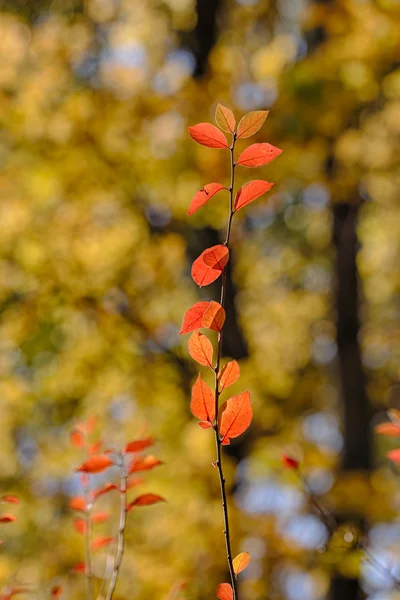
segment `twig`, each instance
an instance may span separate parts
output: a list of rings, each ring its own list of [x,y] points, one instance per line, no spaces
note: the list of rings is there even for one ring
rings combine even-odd
[[[216,466],[218,470],[220,484],[224,523],[224,531],[226,546],[227,558],[233,592],[233,600],[239,600],[236,577],[233,566],[233,559],[232,555],[228,513],[228,509],[225,485],[225,480],[223,472],[221,449],[221,444],[218,421],[219,399],[220,394],[219,387],[219,378],[222,347],[223,333],[222,328],[218,335],[218,343],[216,365],[214,369],[215,375],[215,411],[216,419],[214,427],[217,457]],[[227,226],[226,238],[224,245],[228,248],[234,209],[233,203],[234,199],[234,175],[235,171],[234,150],[236,135],[234,132],[231,148],[230,146],[231,162],[231,181],[229,191],[230,208]],[[224,309],[226,293],[227,271],[225,266],[222,274],[221,297],[220,304]]]
[[[94,600],[94,588],[93,571],[91,551],[92,525],[91,513],[92,503],[90,499],[89,478],[87,474],[83,474],[83,491],[86,509],[85,514],[86,517],[85,522],[85,534],[84,538],[85,546],[85,571],[86,593],[86,600]],[[85,429],[84,436],[84,443],[86,450],[88,447],[87,436],[87,432]],[[89,453],[87,449],[86,456],[88,459]]]
[[[113,596],[115,589],[124,553],[125,533],[127,510],[127,480],[128,476],[125,469],[124,458],[124,454],[119,454],[120,461],[119,465],[120,469],[120,517],[117,541],[117,546],[115,558],[109,586],[106,598],[106,600],[111,600]]]

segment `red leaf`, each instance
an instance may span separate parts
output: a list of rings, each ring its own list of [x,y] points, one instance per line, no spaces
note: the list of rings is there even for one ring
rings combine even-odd
[[[84,435],[80,430],[76,429],[71,432],[70,437],[71,444],[76,447],[81,448],[84,446]]]
[[[400,464],[400,447],[399,449],[395,449],[391,451],[389,451],[386,455],[391,461],[397,464]]]
[[[208,308],[211,302],[197,302],[194,306],[187,311],[186,312],[183,319],[183,323],[179,334],[185,334],[200,328],[203,327],[202,323],[202,319],[205,312]]]
[[[235,127],[236,123],[235,117],[232,111],[228,108],[220,104],[217,104],[215,115],[215,119],[218,126],[225,131],[232,133],[235,131]]]
[[[205,285],[208,285],[217,279],[224,269],[229,259],[229,249],[224,245],[217,245],[203,251],[203,252],[194,262],[192,268],[192,276],[195,282],[201,287]]]
[[[109,545],[114,541],[114,537],[97,537],[91,544],[91,546],[92,550],[96,550]]]
[[[212,428],[212,424],[210,422],[206,421],[199,421],[198,424],[202,429],[207,429]]]
[[[214,246],[207,249],[203,252],[203,258],[204,262],[209,268],[213,269],[217,269],[223,271],[229,259],[229,250],[224,244],[220,244]]]
[[[20,503],[20,499],[17,496],[13,495],[5,495],[1,497],[0,496],[0,501],[5,503],[12,504],[18,504]]]
[[[252,408],[250,402],[250,395],[248,391],[232,397],[221,407],[220,416],[220,421],[219,430],[222,436],[222,444],[226,445],[230,443],[230,438],[235,438],[242,434],[250,425],[252,418]]]
[[[282,150],[267,143],[258,143],[250,146],[242,152],[236,164],[246,167],[258,167],[263,166],[269,163],[282,153]]]
[[[285,467],[289,469],[295,470],[298,469],[299,465],[299,461],[286,454],[282,454],[282,462]]]
[[[158,495],[150,493],[146,494],[144,494],[136,498],[136,499],[129,503],[127,510],[129,510],[137,506],[146,506],[161,502],[165,502],[165,499]]]
[[[89,446],[89,452],[91,455],[95,454],[100,450],[102,446],[102,442],[100,441],[94,443]]]
[[[383,423],[375,427],[375,432],[382,435],[389,437],[400,437],[400,425],[393,423],[389,422],[387,423]]]
[[[274,183],[269,182],[261,180],[253,180],[242,186],[238,191],[236,195],[234,209],[236,211],[252,202],[268,191],[273,187]]]
[[[226,388],[235,383],[238,379],[240,375],[240,369],[239,365],[236,360],[234,360],[227,363],[220,372],[218,376],[220,387],[220,393]]]
[[[84,519],[75,519],[73,522],[74,527],[78,533],[82,534],[83,536],[86,532],[86,527],[87,529],[86,522]]]
[[[208,306],[203,315],[202,320],[202,327],[203,327],[220,332],[223,326],[225,321],[226,315],[224,308],[217,302],[211,301]]]
[[[85,498],[83,497],[77,496],[72,498],[69,502],[69,505],[72,510],[84,512],[86,509],[86,505]]]
[[[232,562],[234,573],[237,575],[247,567],[250,561],[250,556],[248,552],[242,552],[235,557]]]
[[[81,562],[82,563],[77,563],[72,569],[73,572],[76,573],[85,573],[86,569],[85,563]]]
[[[104,523],[105,522],[109,519],[110,515],[110,513],[106,512],[96,512],[91,515],[91,519],[94,524]]]
[[[251,136],[259,130],[263,125],[270,111],[254,111],[247,114],[243,117],[239,123],[237,133],[237,138],[247,138]]]
[[[51,595],[53,598],[57,598],[61,597],[62,593],[62,587],[58,585],[51,587]]]
[[[219,183],[211,183],[204,186],[200,191],[196,193],[191,202],[188,211],[188,215],[192,215],[211,198],[220,191],[226,188]]]
[[[155,443],[154,442],[153,438],[149,437],[145,438],[128,443],[125,449],[125,452],[138,452],[142,451],[151,446]]]
[[[194,416],[202,421],[212,422],[215,416],[215,400],[214,395],[207,383],[203,381],[200,374],[199,375],[192,389],[191,402],[190,408]]]
[[[159,459],[152,455],[149,455],[144,458],[139,458],[133,461],[128,473],[130,474],[135,472],[142,471],[151,470],[156,467],[163,464]]]
[[[9,514],[5,514],[1,516],[0,517],[0,523],[4,523],[3,524],[12,522],[16,521],[16,517],[13,515]]]
[[[214,125],[207,123],[201,123],[194,126],[188,127],[189,134],[194,141],[204,146],[212,148],[229,148],[226,138],[222,132],[217,129]]]
[[[79,472],[92,473],[97,473],[101,472],[110,467],[114,465],[114,462],[106,455],[99,455],[95,456],[92,456],[79,467],[75,470]]]
[[[94,499],[96,499],[102,495],[108,493],[109,491],[118,489],[118,488],[115,484],[107,483],[104,487],[97,490],[93,492]]]
[[[231,585],[227,583],[221,583],[223,584],[219,584],[216,591],[217,597],[220,600],[233,600],[233,591]]]
[[[202,365],[212,368],[213,352],[213,347],[209,339],[203,334],[197,331],[194,331],[188,342],[188,349],[190,354],[192,358]]]

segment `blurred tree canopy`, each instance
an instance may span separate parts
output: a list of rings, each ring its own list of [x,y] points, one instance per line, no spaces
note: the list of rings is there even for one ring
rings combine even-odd
[[[242,376],[232,393],[250,388],[255,415],[252,430],[233,446],[226,461],[231,497],[235,551],[248,550],[253,558],[240,583],[244,600],[321,600],[327,597],[333,573],[360,580],[368,598],[391,583],[339,537],[331,540],[294,474],[283,472],[279,457],[284,450],[303,460],[308,485],[336,515],[353,516],[367,524],[372,544],[389,564],[400,562],[399,489],[383,453],[393,445],[373,438],[368,461],[340,474],[340,456],[355,427],[355,444],[363,444],[388,404],[399,407],[400,349],[399,293],[400,289],[400,168],[400,6],[397,0],[231,0],[197,3],[192,0],[15,0],[1,2],[0,43],[0,309],[1,491],[21,496],[16,523],[1,530],[0,579],[33,585],[43,599],[54,582],[62,583],[67,598],[83,598],[82,576],[70,574],[73,565],[83,559],[82,539],[73,528],[68,502],[79,484],[73,472],[81,457],[69,444],[69,433],[77,420],[96,415],[103,440],[118,446],[146,432],[158,439],[156,451],[166,465],[149,475],[142,487],[164,495],[169,503],[132,516],[117,598],[164,599],[177,581],[189,582],[181,597],[196,600],[215,597],[215,586],[226,577],[220,502],[212,436],[198,428],[189,411],[190,386],[197,372],[178,333],[185,308],[219,290],[198,290],[190,278],[191,261],[222,235],[227,207],[217,197],[189,220],[186,210],[194,193],[209,181],[227,181],[229,174],[224,154],[194,145],[185,133],[189,124],[211,120],[218,100],[240,113],[270,107],[271,114],[254,141],[267,141],[284,149],[281,159],[257,174],[277,183],[271,194],[236,218],[233,235],[231,304],[225,354],[240,359]],[[334,227],[343,218],[343,230],[354,252],[354,276],[358,325],[352,339],[359,345],[365,415],[361,429],[355,421],[344,432],[337,322]],[[96,569],[103,569],[107,552],[99,553]],[[249,179],[248,171],[240,173],[239,184]],[[349,234],[347,213],[354,217]]]

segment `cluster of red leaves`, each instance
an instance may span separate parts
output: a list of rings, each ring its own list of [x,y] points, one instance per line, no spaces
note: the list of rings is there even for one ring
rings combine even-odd
[[[390,409],[388,413],[390,420],[389,422],[383,423],[375,427],[375,432],[379,434],[387,437],[396,438],[400,438],[400,410]],[[398,448],[390,451],[386,454],[387,458],[397,465],[400,465],[400,448]]]
[[[14,504],[19,504],[20,501],[18,497],[14,495],[8,494],[0,497],[0,503],[9,504],[16,505]],[[0,517],[0,524],[6,524],[11,523],[16,521],[16,516],[10,513],[3,513]],[[1,539],[0,541],[0,545],[2,543]]]
[[[74,519],[73,525],[78,533],[85,535],[88,530],[88,520],[93,525],[104,523],[110,518],[111,513],[103,511],[95,511],[95,504],[98,499],[112,491],[121,492],[120,486],[110,481],[98,488],[90,488],[88,484],[90,475],[102,473],[113,467],[117,467],[116,454],[113,450],[103,449],[103,442],[89,443],[88,438],[94,428],[94,420],[76,425],[71,435],[71,443],[78,448],[83,448],[88,456],[85,461],[77,467],[76,472],[81,473],[83,486],[89,488],[85,495],[72,497],[69,503],[71,509],[83,515]],[[151,470],[164,463],[152,454],[144,456],[143,452],[154,444],[153,438],[149,437],[129,442],[119,456],[126,463],[126,472],[127,476],[126,491],[130,490],[143,482],[141,478],[134,475],[139,472]],[[127,503],[127,513],[136,507],[146,506],[165,501],[161,496],[149,492],[136,497]],[[115,540],[115,536],[98,536],[91,541],[90,547],[92,551],[98,550],[112,544]],[[84,563],[78,563],[72,570],[76,573],[85,573],[86,568]]]
[[[220,394],[239,379],[240,371],[238,363],[234,360],[227,363],[220,369],[221,334],[226,318],[223,298],[220,303],[213,301],[198,302],[185,313],[180,333],[184,334],[193,332],[188,342],[188,350],[193,359],[201,365],[209,368],[214,372],[216,380],[214,391],[199,374],[193,386],[190,405],[192,414],[198,419],[200,428],[214,430],[219,444],[225,445],[230,444],[230,440],[239,436],[249,427],[252,419],[252,410],[249,391],[231,397],[219,407]],[[269,111],[253,111],[243,117],[236,128],[236,120],[232,111],[228,108],[218,104],[215,116],[216,122],[220,129],[209,123],[201,123],[189,128],[189,133],[193,140],[206,147],[229,150],[231,155],[232,175],[236,166],[240,166],[252,168],[266,165],[280,155],[282,151],[268,143],[255,143],[243,150],[236,161],[233,157],[236,140],[248,138],[259,130],[265,121]],[[224,290],[225,272],[230,256],[228,245],[230,225],[234,213],[257,199],[272,188],[273,183],[257,179],[242,185],[235,195],[233,189],[216,182],[207,184],[193,197],[188,212],[189,216],[193,214],[219,192],[225,189],[230,195],[230,211],[227,242],[205,249],[194,262],[192,268],[192,277],[195,283],[201,287],[211,284],[223,275],[222,289]],[[203,328],[218,332],[218,345],[216,367],[213,366],[214,348],[209,338],[198,330]],[[246,567],[250,559],[248,553],[242,553],[233,560],[233,569],[235,576]],[[216,595],[222,600],[232,600],[234,593],[231,584],[219,584]],[[223,131],[231,134],[233,143],[229,143]]]

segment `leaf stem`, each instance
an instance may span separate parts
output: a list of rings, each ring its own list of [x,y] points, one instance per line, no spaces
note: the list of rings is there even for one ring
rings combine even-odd
[[[124,461],[124,457],[121,453],[119,466],[120,468],[120,515],[116,553],[108,590],[106,600],[111,600],[113,596],[115,589],[124,553],[125,535],[126,520],[127,514],[127,482],[128,476],[126,472]]]
[[[214,427],[217,457],[216,466],[218,470],[220,484],[223,514],[224,524],[224,533],[226,546],[227,558],[233,593],[233,600],[239,600],[236,577],[233,566],[233,561],[231,545],[227,498],[226,493],[225,480],[222,463],[221,442],[220,438],[218,421],[219,399],[220,394],[219,387],[219,379],[223,334],[222,328],[218,335],[218,344],[215,371],[215,412],[216,418]],[[234,211],[234,177],[235,173],[234,148],[237,134],[233,134],[232,144],[230,148],[231,162],[231,181],[229,189],[229,215],[228,219],[226,237],[224,244],[228,248],[230,238],[231,228]],[[225,304],[227,277],[227,267],[225,267],[222,274],[221,295],[220,303],[223,308]]]

